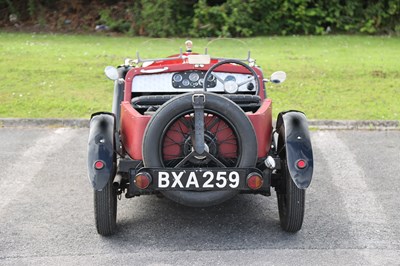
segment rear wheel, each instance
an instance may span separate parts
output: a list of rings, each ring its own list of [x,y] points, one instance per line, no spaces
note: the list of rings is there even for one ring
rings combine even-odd
[[[276,188],[280,221],[280,224],[283,230],[289,232],[296,232],[300,230],[302,226],[303,222],[304,213],[305,205],[305,189],[299,189],[293,181],[288,168],[287,164],[285,146],[285,134],[284,125],[282,125],[279,131],[278,146],[278,152],[281,159],[281,163],[282,167],[281,172],[281,178],[278,183]]]
[[[107,236],[111,235],[115,232],[116,228],[117,203],[117,195],[116,190],[113,186],[112,182],[110,180],[107,185],[103,189],[102,191],[94,191],[94,201],[95,221],[97,230],[100,235]]]

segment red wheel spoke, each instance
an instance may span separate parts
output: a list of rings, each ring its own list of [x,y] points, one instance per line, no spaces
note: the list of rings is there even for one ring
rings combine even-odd
[[[216,123],[220,122],[220,119],[217,117],[216,117],[213,119],[209,121],[213,121],[208,123],[210,124],[206,127],[208,131],[212,131],[211,130],[216,124]]]
[[[164,136],[166,137],[175,144],[180,145],[182,144],[178,142],[167,135]]]
[[[226,129],[230,129],[230,127],[228,126],[227,126],[223,127],[223,128],[218,130],[215,132],[213,133],[216,134]]]
[[[193,146],[191,138],[191,134],[194,129],[194,120],[193,113],[187,113],[177,117],[171,124],[164,135],[163,144],[161,152],[165,167],[172,167],[230,167],[238,165],[239,149],[238,145],[239,141],[232,126],[228,123],[220,116],[206,111],[204,116],[205,122],[205,142],[209,150],[206,157],[193,154]]]

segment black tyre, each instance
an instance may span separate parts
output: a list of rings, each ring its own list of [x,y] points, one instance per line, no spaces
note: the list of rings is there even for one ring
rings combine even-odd
[[[205,142],[210,153],[227,167],[254,167],[257,160],[257,143],[255,134],[252,124],[243,111],[233,102],[221,96],[211,93],[204,93],[206,97],[204,109]],[[143,159],[145,167],[176,167],[192,149],[191,136],[194,126],[192,99],[193,93],[187,93],[170,100],[157,110],[147,126],[143,142]],[[161,191],[167,198],[184,205],[196,207],[202,207],[218,204],[231,198],[237,194],[237,190],[223,190],[219,191]],[[220,167],[213,162],[200,156],[188,161],[179,167],[195,168]]]
[[[283,230],[289,232],[296,232],[300,230],[302,226],[303,222],[305,205],[305,189],[299,189],[293,181],[288,169],[286,157],[285,146],[285,134],[284,125],[282,125],[279,131],[278,146],[278,151],[281,158],[281,178],[276,188],[278,202],[279,216],[280,220],[280,224]]]
[[[107,185],[100,191],[94,191],[94,205],[95,221],[97,230],[100,235],[107,236],[111,235],[115,232],[116,228],[117,203],[117,195],[116,190],[113,186],[110,180]]]

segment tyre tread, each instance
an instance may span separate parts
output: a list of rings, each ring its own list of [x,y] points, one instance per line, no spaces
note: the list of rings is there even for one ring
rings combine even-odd
[[[278,204],[280,223],[282,229],[287,232],[294,233],[300,230],[302,227],[304,217],[305,201],[305,190],[298,188],[292,179],[289,172],[286,159],[286,155],[285,152],[282,156],[282,165],[283,169],[282,174],[283,182],[280,184],[285,186],[284,190],[281,188],[277,190]],[[284,125],[279,129],[280,141],[284,141],[285,137],[284,136]],[[284,212],[283,208],[286,208],[286,213]],[[282,199],[286,196],[286,200]],[[280,146],[283,144],[281,142]]]
[[[112,186],[111,182],[109,182],[102,191],[94,191],[94,202],[95,216],[95,220],[97,231],[100,235],[107,236],[114,234],[116,227],[116,196]]]

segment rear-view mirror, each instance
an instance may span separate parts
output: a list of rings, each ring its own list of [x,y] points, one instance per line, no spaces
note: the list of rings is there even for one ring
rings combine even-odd
[[[280,83],[284,82],[286,79],[286,73],[283,71],[278,71],[274,72],[271,76],[270,81],[277,84]]]

